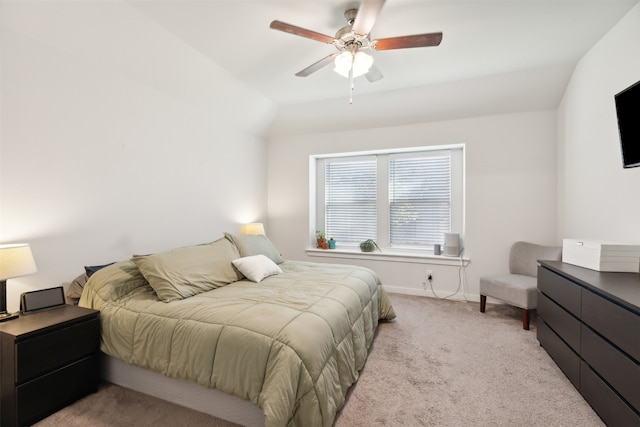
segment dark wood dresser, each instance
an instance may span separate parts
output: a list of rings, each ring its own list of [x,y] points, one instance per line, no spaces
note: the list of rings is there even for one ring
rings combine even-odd
[[[640,275],[636,273],[620,273],[600,272],[560,262],[541,261],[538,268],[538,308],[537,337],[540,343],[574,385],[608,426],[640,426]]]
[[[99,356],[100,334],[99,311],[68,305],[23,315],[18,318],[0,324],[0,426],[5,427],[30,425],[45,417],[89,393],[97,391],[99,383]]]

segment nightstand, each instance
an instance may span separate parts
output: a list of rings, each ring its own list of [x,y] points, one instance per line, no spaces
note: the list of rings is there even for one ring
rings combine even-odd
[[[99,311],[68,305],[27,314],[21,314],[19,318],[0,324],[0,425],[6,427],[30,425],[88,394],[97,391],[99,383],[99,356],[100,332]]]

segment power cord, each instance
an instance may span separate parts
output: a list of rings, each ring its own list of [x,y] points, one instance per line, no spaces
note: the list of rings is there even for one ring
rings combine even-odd
[[[438,299],[448,299],[454,296],[462,289],[464,301],[469,302],[464,291],[465,287],[464,284],[466,281],[465,267],[463,259],[464,248],[463,247],[458,255],[460,263],[460,265],[458,268],[458,276],[459,280],[457,289],[452,293],[448,295],[442,297],[437,294],[433,288],[432,283],[432,276],[430,273],[425,282],[423,282],[423,288],[426,290],[425,286],[428,281],[429,287],[434,296]]]

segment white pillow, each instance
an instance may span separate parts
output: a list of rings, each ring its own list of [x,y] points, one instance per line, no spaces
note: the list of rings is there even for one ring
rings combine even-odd
[[[233,265],[247,278],[252,281],[257,283],[270,276],[283,273],[282,269],[268,257],[262,254],[251,256],[236,259],[232,261]]]

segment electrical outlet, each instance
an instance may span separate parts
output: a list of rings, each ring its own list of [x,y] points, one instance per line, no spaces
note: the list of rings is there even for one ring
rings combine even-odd
[[[428,281],[431,281],[433,279],[432,270],[427,270],[426,273],[426,277]]]

